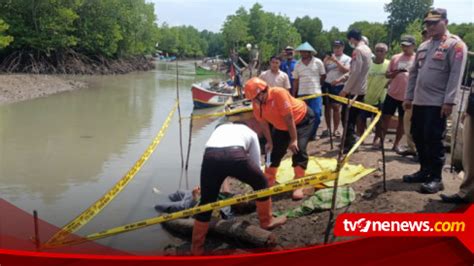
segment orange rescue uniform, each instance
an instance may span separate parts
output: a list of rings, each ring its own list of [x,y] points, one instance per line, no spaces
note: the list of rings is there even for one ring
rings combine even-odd
[[[292,113],[295,125],[298,125],[304,118],[307,112],[307,106],[305,102],[291,96],[287,89],[276,87],[268,88],[268,94],[266,102],[261,105],[253,101],[253,111],[255,118],[259,121],[265,120],[274,126],[277,130],[288,131],[288,127],[284,121],[284,117],[289,114]]]

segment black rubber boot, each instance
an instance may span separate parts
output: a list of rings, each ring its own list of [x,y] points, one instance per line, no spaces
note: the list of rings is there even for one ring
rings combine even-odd
[[[403,178],[403,182],[408,183],[423,183],[427,181],[429,177],[429,175],[428,171],[424,170],[420,170],[415,173],[408,175],[404,175]]]

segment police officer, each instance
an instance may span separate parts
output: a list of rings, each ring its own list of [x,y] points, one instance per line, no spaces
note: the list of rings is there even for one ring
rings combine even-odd
[[[353,49],[352,58],[349,72],[337,80],[338,83],[348,77],[343,89],[338,96],[350,98],[351,100],[355,95],[357,101],[363,102],[366,93],[369,70],[372,63],[372,51],[367,45],[368,41],[363,40],[361,31],[352,28],[347,34],[348,43]],[[355,133],[355,129],[357,118],[359,115],[359,109],[355,108],[350,108],[348,116],[347,130],[344,148],[344,153],[347,153],[357,141],[357,137]],[[341,113],[341,117],[345,117],[345,113],[348,107],[344,105]]]
[[[467,47],[458,36],[450,34],[447,28],[447,10],[439,8],[429,10],[424,19],[424,23],[429,34],[432,38],[421,44],[417,52],[415,62],[409,73],[409,81],[404,104],[405,109],[413,109],[411,131],[419,156],[420,170],[413,174],[403,176],[403,181],[410,183],[422,183],[420,192],[432,194],[444,189],[442,181],[442,169],[445,159],[445,153],[442,141],[445,134],[447,117],[452,113],[452,109],[455,104],[456,95],[459,90],[466,62],[467,54]]]

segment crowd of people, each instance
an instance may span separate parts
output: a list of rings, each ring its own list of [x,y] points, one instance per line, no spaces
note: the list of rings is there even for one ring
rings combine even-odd
[[[346,154],[365,130],[367,119],[373,118],[373,114],[356,108],[350,108],[328,97],[314,97],[303,101],[296,98],[317,94],[327,93],[341,96],[377,107],[383,114],[382,119],[377,126],[372,146],[379,149],[396,114],[398,123],[392,149],[400,155],[415,155],[420,166],[419,171],[401,177],[403,182],[420,184],[420,192],[432,194],[443,190],[442,169],[445,162],[445,151],[442,141],[445,135],[447,118],[451,115],[459,92],[467,58],[467,47],[461,39],[447,30],[447,10],[439,8],[429,10],[424,19],[423,41],[418,45],[412,35],[401,36],[400,43],[402,52],[393,56],[390,60],[386,59],[389,47],[384,43],[377,43],[373,53],[369,46],[369,42],[358,29],[352,29],[347,34],[347,40],[332,40],[332,51],[321,60],[315,56],[317,52],[307,41],[296,48],[289,46],[285,48],[281,56],[273,56],[270,60],[270,68],[258,77],[249,78],[244,87],[245,97],[252,102],[254,116],[261,126],[266,140],[265,152],[270,157],[264,171],[260,170],[260,148],[255,134],[244,125],[225,125],[217,128],[206,145],[201,174],[202,204],[215,201],[221,185],[226,176],[233,176],[257,189],[273,186],[282,159],[289,149],[292,154],[292,164],[295,179],[304,177],[308,162],[307,144],[316,139],[323,111],[327,127],[319,136],[323,138],[331,134],[335,137],[341,137],[341,118],[348,116],[345,143],[341,143]],[[473,122],[474,107],[468,107],[464,120],[464,166],[465,176],[459,192],[453,195],[441,195],[442,201],[454,203],[465,203],[474,201]],[[202,254],[210,213],[205,213],[197,216],[193,233],[193,254]],[[257,210],[262,228],[272,228],[283,224],[285,219],[271,217],[271,198],[257,200]],[[301,188],[293,191],[293,200],[301,200],[312,189]],[[346,44],[354,48],[351,57],[343,53]],[[408,144],[402,148],[401,139],[405,134]],[[295,52],[299,53],[301,60],[295,60]],[[474,98],[472,92],[469,98]]]

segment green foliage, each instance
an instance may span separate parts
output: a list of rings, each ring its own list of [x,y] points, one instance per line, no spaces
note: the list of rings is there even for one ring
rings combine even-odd
[[[325,32],[320,18],[306,16],[296,18],[293,24],[287,16],[265,11],[261,4],[256,3],[248,9],[241,7],[233,14],[227,16],[220,33],[215,33],[205,30],[200,32],[192,26],[171,27],[164,23],[158,27],[153,4],[145,0],[0,0],[0,45],[2,56],[20,50],[25,50],[32,54],[52,55],[70,49],[91,56],[102,56],[108,58],[118,58],[126,56],[154,53],[156,49],[182,57],[195,57],[227,55],[231,49],[237,50],[244,59],[249,54],[245,44],[258,45],[261,59],[266,62],[271,55],[278,54],[288,45],[297,46],[303,41],[308,41],[319,53],[331,51],[331,41],[338,39],[346,41],[346,33],[334,27]],[[397,52],[400,36],[403,32],[414,35],[419,45],[422,18],[433,2],[432,0],[415,0],[411,1],[393,0],[384,6],[389,15],[387,25],[363,21],[353,23],[349,28],[359,28],[369,38],[372,49],[376,43],[393,41],[391,53]],[[449,25],[450,31],[464,39],[470,49],[474,48],[474,23],[469,23]],[[351,50],[347,44],[345,53],[350,54]]]
[[[9,45],[13,40],[13,37],[8,35],[4,35],[4,32],[8,30],[9,26],[9,25],[5,23],[1,18],[0,20],[0,49],[5,47]]]
[[[249,33],[255,43],[261,43],[266,40],[269,35],[270,25],[271,19],[274,15],[269,13],[265,13],[262,9],[263,6],[256,2],[249,11],[248,23],[249,27]]]
[[[269,14],[271,21],[269,26],[271,30],[269,33],[268,41],[272,46],[272,50],[274,54],[277,54],[287,46],[295,46],[301,43],[301,39],[300,35],[297,30],[292,24],[288,17],[279,15]]]
[[[314,45],[313,46],[318,53],[318,54],[322,54],[332,52],[331,40],[329,34],[326,33],[328,32],[323,32],[315,37],[313,41]]]
[[[406,34],[411,35],[415,37],[416,43],[417,45],[421,44],[422,40],[422,36],[421,32],[423,31],[423,25],[422,20],[418,19],[409,24],[407,27],[405,32],[403,33]]]
[[[48,54],[54,50],[58,50],[77,45],[77,38],[74,34],[74,23],[78,18],[76,11],[77,7],[81,5],[81,1],[67,0],[33,0],[29,1],[25,0],[17,0],[13,1],[0,1],[0,15],[10,26],[10,34],[14,37],[14,41],[11,43],[10,48],[17,49],[30,48]]]
[[[205,50],[205,54],[212,57],[219,55],[223,55],[225,53],[224,48],[224,39],[222,34],[220,33],[215,33],[205,30],[200,33],[200,35],[204,42],[207,42],[208,47],[206,52]]]
[[[389,41],[398,40],[409,24],[417,19],[423,19],[426,13],[430,8],[433,4],[433,0],[393,0],[389,3],[384,6],[385,12],[389,13],[387,29],[389,33]]]
[[[316,36],[320,34],[323,26],[321,20],[318,18],[310,18],[309,16],[305,16],[302,18],[296,18],[294,22],[294,26],[300,34],[303,42],[308,41],[313,47],[316,46],[315,40]]]
[[[103,0],[99,1],[93,0],[1,0],[0,5],[0,16],[10,25],[9,32],[15,39],[8,48],[9,52],[22,49],[49,55],[53,52],[59,53],[67,49],[72,49],[92,55],[99,55],[107,57],[115,57],[127,55],[138,55],[154,52],[158,31],[153,4],[147,3],[143,0]]]
[[[222,28],[222,32],[226,51],[229,51],[231,49],[236,48],[238,49],[242,47],[249,41],[251,41],[249,33],[249,27],[248,23],[249,17],[247,11],[241,6],[234,15],[227,16]]]
[[[116,8],[119,15],[117,22],[122,31],[123,38],[119,43],[119,51],[121,55],[139,55],[154,52],[156,43],[158,36],[158,31],[156,23],[156,17],[154,13],[154,5],[151,3],[146,3],[145,0],[117,0],[119,5],[111,8]]]
[[[474,23],[463,23],[461,24],[449,24],[448,27],[449,31],[453,34],[457,35],[462,38],[468,47],[469,51],[474,51]]]
[[[349,26],[348,30],[356,28],[357,29],[361,30],[362,34],[368,38],[369,40],[369,46],[370,46],[372,50],[378,42],[387,43],[387,34],[385,26],[382,24],[377,22],[373,23],[365,21],[361,21],[359,22],[355,22]]]
[[[209,43],[205,38],[212,38],[213,40],[212,44],[214,49],[212,52],[218,55],[219,49],[215,46],[219,45],[219,35],[208,31],[198,32],[198,30],[191,26],[169,27],[165,22],[160,29],[159,34],[160,35],[158,45],[158,49],[170,54],[174,54],[180,57],[202,57],[208,55]]]
[[[402,52],[402,50],[400,44],[400,40],[403,35],[411,35],[416,38],[415,39],[417,48],[421,43],[422,41],[422,37],[421,32],[423,29],[423,24],[421,19],[417,19],[408,24],[406,28],[406,29],[402,34],[399,39],[393,41],[390,48],[388,52],[388,56],[390,57],[394,55]]]
[[[340,32],[338,28],[334,27],[332,27],[328,32],[324,32],[328,37],[328,39],[332,42],[336,40],[341,40],[345,42],[346,44],[346,33],[344,32]]]
[[[105,0],[99,1],[89,0],[85,0],[83,5],[77,10],[80,17],[77,22],[77,35],[82,48],[86,53],[93,54],[102,54],[110,57],[115,55],[118,51],[119,43],[123,38],[123,34],[120,26],[117,22],[119,15],[116,9],[110,10],[110,6],[114,5],[115,0]]]
[[[248,52],[245,47],[247,43],[258,46],[261,58],[264,62],[269,60],[272,55],[279,54],[283,48],[289,45],[295,46],[301,42],[301,37],[297,30],[290,21],[288,17],[264,11],[262,5],[256,3],[251,7],[249,11],[242,7],[237,10],[235,14],[228,16],[222,28],[222,35],[226,52],[228,53],[231,49],[235,49],[244,57],[248,56]]]

